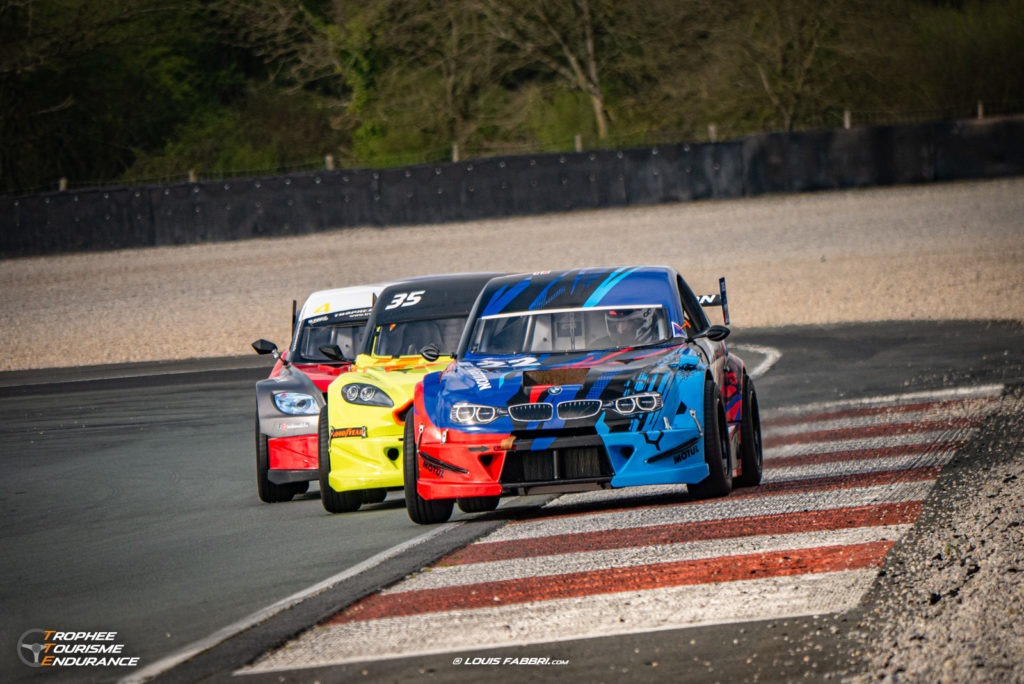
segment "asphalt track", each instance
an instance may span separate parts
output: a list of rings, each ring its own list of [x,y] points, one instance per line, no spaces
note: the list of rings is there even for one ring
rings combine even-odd
[[[496,515],[462,517],[463,523],[425,529],[409,523],[399,498],[344,516],[326,515],[315,495],[272,507],[256,500],[252,464],[252,384],[266,372],[265,361],[253,358],[0,374],[0,449],[6,468],[3,489],[4,576],[2,681],[111,681],[157,674],[156,681],[420,681],[533,680],[617,681],[816,678],[837,669],[846,655],[832,648],[843,625],[831,623],[809,653],[793,654],[794,635],[823,631],[823,623],[809,616],[843,610],[862,596],[894,538],[909,525],[946,458],[977,434],[993,391],[1024,382],[1024,340],[1019,324],[950,322],[854,325],[737,331],[735,345],[778,350],[782,355],[758,383],[767,431],[766,485],[711,505],[687,505],[684,494],[645,491],[595,498],[563,497],[539,513],[543,499],[509,500]],[[17,639],[29,629],[116,631],[126,654],[140,657],[138,670],[83,669],[57,671],[28,668],[17,658]],[[773,517],[772,541],[758,540],[758,566],[745,568],[760,582],[729,598],[744,583],[729,575],[687,583],[696,563],[731,557],[721,571],[740,569],[729,534],[710,532],[706,525],[751,514]],[[325,618],[323,659],[298,642],[299,662],[257,658]],[[487,611],[465,598],[482,585],[513,598],[491,608],[490,623],[458,622]],[[810,534],[809,513],[846,507],[852,521]],[[563,567],[536,571],[553,553],[545,544],[577,543],[582,532],[607,541],[609,548],[560,548],[553,552]],[[535,611],[539,622],[510,641],[492,637],[516,622],[516,605]],[[684,521],[705,547],[665,542],[656,532]],[[795,584],[763,569],[791,565],[818,569]],[[648,585],[652,550],[673,579]],[[548,664],[488,664],[492,658],[548,658]],[[864,506],[886,511],[884,523],[863,524]],[[565,602],[546,615],[539,603],[559,592]],[[625,549],[636,557],[627,562],[595,554]],[[626,601],[595,613],[593,601],[610,598]],[[356,605],[360,615],[341,610],[384,587],[391,588]],[[434,571],[393,583],[444,558]],[[615,582],[633,584],[633,594],[609,590]],[[817,597],[797,606],[787,591]],[[863,431],[876,432],[869,443],[854,443]],[[765,356],[749,350],[747,361],[756,366]],[[347,657],[337,649],[346,641],[355,647]],[[602,623],[604,614],[616,614],[619,624]],[[359,643],[360,632],[382,637]],[[384,640],[390,623],[398,641]],[[611,541],[625,529],[630,542]],[[885,460],[896,444],[902,456]]]

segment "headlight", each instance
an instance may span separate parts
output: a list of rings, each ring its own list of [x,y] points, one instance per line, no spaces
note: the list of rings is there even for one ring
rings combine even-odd
[[[306,393],[290,392],[281,392],[273,395],[273,400],[277,409],[283,413],[291,415],[315,415],[319,413],[320,409],[314,397]]]
[[[450,416],[451,421],[457,424],[466,425],[485,425],[495,421],[499,418],[507,415],[507,410],[497,407],[460,402],[451,407]]]
[[[651,412],[658,410],[663,406],[663,401],[660,393],[648,392],[618,398],[611,404],[615,411],[623,415],[630,415],[638,413]]]
[[[374,386],[360,383],[351,383],[342,388],[341,394],[344,400],[350,403],[361,405],[388,407],[394,407],[392,399],[382,390]]]

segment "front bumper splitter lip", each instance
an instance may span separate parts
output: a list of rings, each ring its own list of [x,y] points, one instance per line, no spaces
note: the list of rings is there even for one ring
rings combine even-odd
[[[605,490],[611,487],[611,478],[606,477],[598,479],[591,478],[574,480],[560,480],[514,483],[502,483],[503,493],[523,496],[534,494],[563,493],[570,493]]]
[[[318,479],[318,471],[314,469],[291,470],[275,469],[271,469],[267,471],[267,478],[271,483],[279,485],[297,482],[312,481]]]

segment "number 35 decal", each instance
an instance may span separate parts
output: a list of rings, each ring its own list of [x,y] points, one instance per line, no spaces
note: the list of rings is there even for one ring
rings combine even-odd
[[[384,309],[389,310],[396,308],[413,306],[419,303],[425,290],[396,293],[391,301]]]

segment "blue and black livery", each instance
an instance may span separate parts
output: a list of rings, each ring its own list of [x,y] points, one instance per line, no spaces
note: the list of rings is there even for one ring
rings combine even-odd
[[[456,501],[466,511],[490,510],[502,495],[661,484],[686,484],[692,496],[725,496],[735,484],[756,485],[761,479],[760,430],[756,394],[741,359],[730,353],[724,341],[730,330],[709,322],[696,295],[674,269],[666,267],[633,267],[536,273],[495,278],[481,291],[462,337],[455,362],[444,371],[426,376],[415,394],[414,410],[406,424],[405,490],[410,517],[420,523],[447,520]]]

